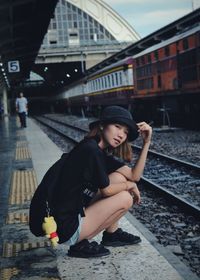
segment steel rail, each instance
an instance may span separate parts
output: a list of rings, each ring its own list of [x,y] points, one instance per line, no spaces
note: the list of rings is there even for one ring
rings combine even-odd
[[[157,157],[159,157],[172,162],[182,164],[180,165],[184,166],[188,168],[195,169],[196,171],[200,171],[200,166],[189,162],[178,159],[173,157],[156,152],[149,149],[148,153]],[[48,119],[64,125],[82,132],[88,133],[90,131],[88,130],[83,128],[77,127],[79,126],[74,126],[63,121],[55,120],[55,119],[48,116],[43,116]],[[131,144],[132,148],[133,148],[137,150],[141,150],[143,148],[139,146],[134,144]]]
[[[141,181],[141,183],[147,186],[148,186],[149,189],[154,190],[157,192],[161,193],[168,201],[175,202],[176,206],[177,204],[188,216],[188,213],[192,214],[194,216],[199,219],[200,219],[200,208],[197,206],[190,203],[189,202],[170,191],[167,190],[161,186],[146,178],[142,176]]]
[[[36,120],[42,124],[49,128],[56,133],[69,140],[74,144],[76,144],[79,142],[73,138],[69,136],[63,132],[53,127],[49,124],[48,124],[44,121],[39,118],[40,117],[35,117]]]
[[[172,162],[178,163],[188,168],[188,167],[192,169],[195,169],[196,171],[200,171],[200,166],[195,164],[184,161],[170,156],[166,155],[150,150],[148,152],[152,155],[157,156],[155,157],[159,157]],[[132,147],[138,150],[141,150],[141,147],[136,145],[132,145]]]

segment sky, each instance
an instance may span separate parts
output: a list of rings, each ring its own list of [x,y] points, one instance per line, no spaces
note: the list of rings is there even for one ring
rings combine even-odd
[[[191,12],[192,10],[200,7],[200,0],[103,0],[108,4],[132,26],[135,30],[142,38],[157,30]]]

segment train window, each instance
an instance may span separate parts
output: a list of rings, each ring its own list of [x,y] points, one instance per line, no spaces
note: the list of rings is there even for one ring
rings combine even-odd
[[[165,52],[165,56],[169,56],[170,54],[170,47],[168,46],[166,46],[164,50]]]
[[[102,77],[102,89],[104,89],[105,88],[104,77]]]
[[[196,58],[197,60],[196,54],[196,50],[192,50],[185,52],[182,54],[181,53],[179,61],[180,66],[184,67],[184,65],[188,65],[187,66],[191,65],[196,64]]]
[[[108,86],[110,89],[111,85],[110,76],[108,74]]]
[[[144,64],[145,64],[145,56],[142,56],[141,59],[141,63]]]
[[[196,65],[192,66],[186,68],[182,70],[182,83],[186,83],[188,82],[197,80],[198,76],[197,69]]]
[[[158,80],[158,88],[161,88],[161,76],[159,74],[157,80],[158,78],[157,82]]]
[[[119,84],[118,79],[118,73],[115,73],[116,83],[117,86]]]
[[[158,60],[159,56],[158,58],[158,51],[154,51],[154,54],[155,60]]]
[[[157,73],[161,73],[162,69],[162,65],[160,61],[159,60],[156,64],[157,68]]]
[[[148,78],[146,79],[138,80],[137,82],[137,86],[139,90],[148,89],[154,88],[153,87],[153,78]]]
[[[102,77],[103,90],[104,88],[105,90],[106,85],[105,84],[105,77]]]
[[[148,63],[151,63],[151,54],[148,54],[147,57]]]
[[[136,65],[139,66],[140,65],[139,60],[139,58],[137,58],[136,61]]]
[[[98,90],[102,89],[101,88],[101,78],[100,78],[96,81],[98,81]]]
[[[142,72],[143,68],[144,67],[137,69],[136,72],[137,77],[139,78],[143,76]]]
[[[186,38],[184,39],[183,40],[183,49],[185,50],[189,48],[188,39]]]
[[[105,80],[105,88],[107,88],[107,77],[105,75],[104,79],[105,77],[104,82]]]
[[[146,74],[147,76],[151,75],[152,71],[152,69],[151,65],[147,65],[146,70]]]
[[[100,78],[101,84],[101,89],[105,88],[104,87],[103,81],[103,77]]]
[[[112,82],[111,80],[111,84],[113,87],[115,83],[114,80],[114,74],[112,72],[111,76]]]
[[[145,76],[145,67],[142,67],[141,70],[141,76]]]
[[[119,72],[119,84],[122,85],[122,74],[123,73]]]
[[[178,80],[179,79],[175,78],[173,80],[173,86],[176,90],[178,87]]]
[[[154,82],[153,78],[148,79],[150,80],[150,88],[153,88],[154,86]]]

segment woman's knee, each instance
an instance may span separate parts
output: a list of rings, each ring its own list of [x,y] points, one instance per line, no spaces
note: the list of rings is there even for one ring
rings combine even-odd
[[[124,176],[118,172],[114,172],[109,175],[110,183],[114,183],[112,184],[117,183],[125,182],[128,180],[124,177],[126,176]]]
[[[131,195],[128,191],[123,191],[119,193],[120,198],[119,198],[121,206],[123,209],[128,210],[133,204],[133,199]]]

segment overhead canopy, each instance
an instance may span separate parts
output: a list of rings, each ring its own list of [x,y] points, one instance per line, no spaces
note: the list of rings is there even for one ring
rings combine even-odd
[[[6,83],[15,86],[22,80],[28,78],[32,65],[36,57],[44,36],[47,30],[50,20],[53,16],[54,10],[58,0],[8,0],[0,0],[0,68],[0,84]],[[19,68],[17,63],[11,63],[8,70],[8,61],[19,61]],[[20,69],[20,72],[14,72]]]

